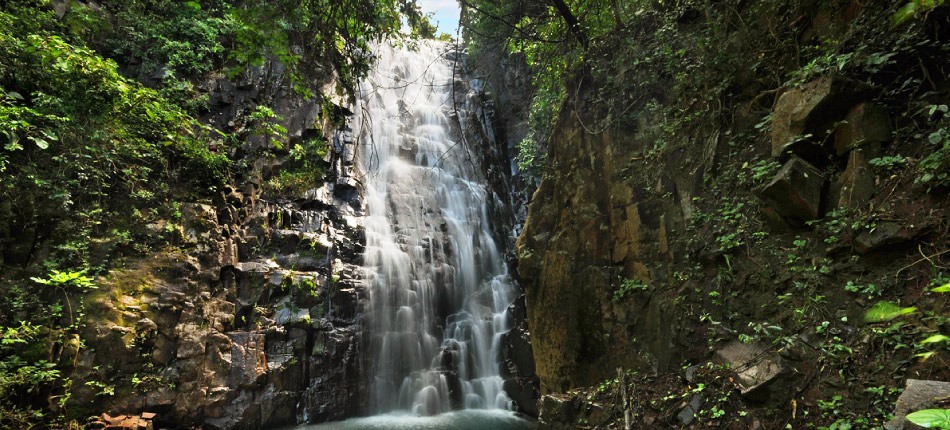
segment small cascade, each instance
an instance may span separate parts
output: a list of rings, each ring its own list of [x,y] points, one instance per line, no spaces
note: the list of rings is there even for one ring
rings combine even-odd
[[[402,410],[425,416],[460,409],[509,409],[511,402],[503,390],[499,365],[502,334],[510,330],[505,311],[516,295],[500,248],[492,234],[493,215],[489,208],[503,205],[487,189],[480,158],[459,131],[479,124],[464,124],[474,105],[473,95],[454,63],[457,55],[448,45],[426,40],[412,50],[378,46],[375,70],[362,84],[357,118],[360,144],[357,156],[366,201],[364,272],[369,294],[365,326],[371,408],[376,412]]]

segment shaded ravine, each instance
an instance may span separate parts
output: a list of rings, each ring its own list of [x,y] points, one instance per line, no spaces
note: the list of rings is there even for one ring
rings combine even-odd
[[[432,415],[459,409],[511,409],[511,401],[504,391],[500,367],[501,335],[509,329],[506,310],[516,296],[501,249],[492,236],[490,202],[494,195],[487,190],[480,159],[457,131],[466,129],[464,110],[472,106],[469,94],[458,94],[450,47],[436,42],[420,42],[414,50],[395,49],[387,45],[378,46],[376,70],[361,84],[358,164],[364,186],[366,207],[364,271],[369,297],[365,318],[366,356],[368,364],[370,412],[407,411],[417,415]]]

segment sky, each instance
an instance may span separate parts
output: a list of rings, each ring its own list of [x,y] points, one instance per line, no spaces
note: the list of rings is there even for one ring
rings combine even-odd
[[[456,30],[458,25],[459,15],[459,6],[457,0],[416,0],[424,14],[433,13],[434,15],[431,19],[432,23],[438,25],[437,35],[443,33],[449,33],[451,36],[456,37]]]

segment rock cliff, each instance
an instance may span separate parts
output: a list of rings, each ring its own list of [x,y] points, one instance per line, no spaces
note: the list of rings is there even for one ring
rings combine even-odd
[[[669,15],[646,13],[635,27],[606,39],[586,53],[591,59],[567,86],[569,91],[547,146],[548,165],[530,204],[525,228],[518,241],[519,271],[527,292],[528,324],[542,392],[541,428],[614,427],[624,422],[634,428],[781,428],[792,421],[819,424],[884,422],[905,377],[947,378],[944,358],[926,362],[912,358],[912,351],[896,352],[879,325],[865,322],[864,314],[874,302],[890,300],[940,313],[944,298],[928,289],[946,282],[947,202],[945,188],[926,186],[923,161],[935,150],[920,141],[946,124],[906,112],[906,106],[939,106],[947,102],[947,74],[930,74],[941,49],[927,41],[908,49],[877,45],[884,40],[947,38],[946,11],[915,28],[886,31],[872,26],[889,19],[888,9],[844,1],[827,4],[766,5],[760,2],[736,2]],[[809,46],[822,38],[856,37],[866,41],[840,44],[840,63],[803,74],[794,64],[811,58],[790,48],[793,42]],[[945,325],[902,322],[900,326],[933,333],[945,330]],[[880,50],[890,59],[877,68],[864,50]],[[783,34],[771,26],[799,17]],[[616,61],[628,51],[640,56],[635,63]],[[662,55],[673,55],[679,68],[668,69]],[[907,331],[897,344],[920,341]],[[791,81],[775,81],[769,73],[794,76]],[[896,381],[878,374],[881,368],[892,369]],[[682,46],[673,54],[656,47]],[[916,83],[913,90],[900,85],[906,80]],[[769,39],[775,49],[760,46]]]

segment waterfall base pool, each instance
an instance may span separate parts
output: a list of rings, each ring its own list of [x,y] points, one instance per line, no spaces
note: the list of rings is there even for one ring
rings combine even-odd
[[[294,427],[294,430],[441,430],[533,430],[537,428],[537,422],[526,420],[516,413],[502,410],[464,410],[425,417],[408,414],[393,413],[360,418],[356,418],[343,421]]]

